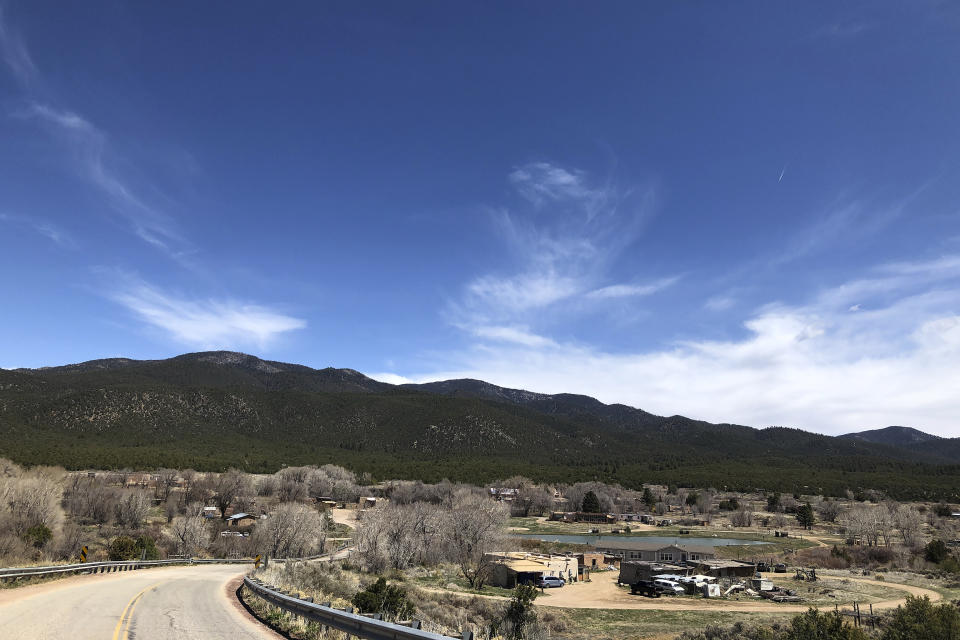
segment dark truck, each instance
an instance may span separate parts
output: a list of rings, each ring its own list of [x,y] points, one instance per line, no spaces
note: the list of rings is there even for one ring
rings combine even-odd
[[[664,590],[661,586],[657,585],[651,580],[640,580],[631,584],[631,594],[637,595],[637,594],[649,597],[659,598],[663,594]]]

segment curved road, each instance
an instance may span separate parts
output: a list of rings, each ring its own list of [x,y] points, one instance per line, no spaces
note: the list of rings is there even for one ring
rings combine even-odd
[[[111,574],[78,576],[20,588],[0,590],[0,636],[6,639],[55,640],[66,638],[73,640],[156,640],[194,638],[209,640],[261,640],[279,637],[252,619],[231,596],[246,567],[223,565],[201,565],[197,566],[158,568]]]

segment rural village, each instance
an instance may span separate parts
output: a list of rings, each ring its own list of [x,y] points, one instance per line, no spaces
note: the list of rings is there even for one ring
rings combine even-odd
[[[518,476],[484,487],[404,481],[371,482],[337,466],[286,468],[273,475],[162,470],[155,472],[69,472],[55,468],[24,469],[5,461],[0,472],[0,553],[3,566],[75,561],[79,549],[88,550],[90,561],[196,557],[236,559],[262,557],[258,576],[290,592],[344,606],[375,606],[386,619],[416,618],[424,629],[456,635],[468,630],[477,638],[498,637],[519,624],[524,637],[595,638],[670,638],[678,616],[691,639],[703,629],[744,623],[781,625],[811,609],[837,614],[859,628],[880,633],[899,606],[946,606],[960,597],[960,508],[943,502],[895,502],[869,490],[836,497],[735,492],[650,485],[636,491],[595,482],[549,487]],[[248,597],[252,611],[294,638],[337,637],[319,628]],[[5,581],[7,589],[28,584],[29,580]]]

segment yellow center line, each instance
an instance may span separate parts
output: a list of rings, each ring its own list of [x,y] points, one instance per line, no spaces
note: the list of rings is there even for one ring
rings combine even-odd
[[[129,623],[132,618],[133,611],[138,600],[148,591],[156,587],[164,581],[160,581],[143,589],[132,598],[127,604],[122,613],[113,633],[112,640],[119,640],[121,636],[121,631],[123,634],[123,638],[126,638],[129,628]],[[123,624],[126,618],[126,625]]]

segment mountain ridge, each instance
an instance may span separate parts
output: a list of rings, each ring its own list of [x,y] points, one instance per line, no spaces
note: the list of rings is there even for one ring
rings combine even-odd
[[[780,427],[756,428],[732,424],[714,424],[678,416],[661,417],[623,404],[605,404],[594,398],[575,394],[541,394],[468,379],[401,385],[382,383],[351,369],[317,368],[262,359],[235,351],[195,352],[161,360],[106,359],[39,369],[0,370],[0,436],[0,454],[25,462],[79,466],[190,466],[217,468],[234,465],[254,470],[272,470],[284,464],[336,461],[361,469],[366,466],[397,477],[487,479],[520,473],[556,480],[599,479],[635,484],[656,479],[702,486],[804,486],[813,483],[832,491],[867,482],[917,492],[959,486],[957,459],[928,443],[902,448],[855,438],[840,438]],[[922,488],[932,478],[934,488]]]

